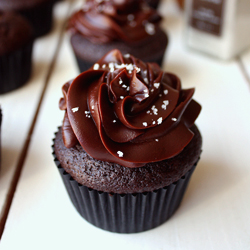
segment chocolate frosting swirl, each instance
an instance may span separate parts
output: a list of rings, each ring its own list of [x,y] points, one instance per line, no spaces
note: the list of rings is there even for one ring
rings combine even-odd
[[[101,59],[89,70],[82,73],[72,81],[65,84],[62,89],[64,96],[60,101],[60,109],[65,110],[65,115],[62,128],[63,137],[65,146],[69,148],[74,146],[78,141],[87,153],[96,159],[105,161],[114,162],[127,167],[140,167],[149,162],[155,162],[170,158],[180,153],[193,137],[193,133],[189,129],[194,123],[201,109],[200,105],[192,99],[195,89],[182,89],[180,80],[176,75],[163,72],[156,63],[145,63],[129,55],[123,55],[117,50],[112,50]]]
[[[69,21],[69,27],[73,32],[77,32],[94,43],[107,43],[116,40],[121,40],[128,43],[133,43],[141,40],[151,35],[154,35],[159,28],[159,24],[161,19],[160,15],[153,9],[148,6],[144,1],[140,0],[135,1],[133,0],[88,0],[83,7],[83,8],[74,14]]]

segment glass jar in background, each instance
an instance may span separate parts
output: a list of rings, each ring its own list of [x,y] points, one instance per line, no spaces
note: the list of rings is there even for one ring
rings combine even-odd
[[[228,60],[234,57],[250,46],[250,0],[186,0],[185,7],[185,42],[187,46],[200,51],[222,59]]]

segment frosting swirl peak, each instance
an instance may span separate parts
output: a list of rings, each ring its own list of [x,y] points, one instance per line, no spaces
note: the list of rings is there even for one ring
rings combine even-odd
[[[62,128],[65,147],[73,147],[78,141],[87,153],[96,159],[112,162],[128,167],[140,167],[149,162],[155,162],[170,158],[180,153],[193,137],[193,133],[189,130],[200,112],[201,106],[191,98],[195,89],[182,90],[179,78],[172,74],[163,72],[156,63],[145,63],[129,55],[123,55],[117,50],[112,50],[101,59],[89,70],[82,73],[71,82],[66,83],[63,87],[64,98],[60,99],[60,109],[66,110]]]
[[[154,9],[149,7],[146,3],[141,0],[88,0],[83,7],[73,15],[69,21],[69,28],[74,32],[79,33],[94,43],[105,43],[116,40],[121,40],[128,43],[136,42],[149,36],[155,34],[157,29],[159,29],[159,25],[161,18],[159,14]]]

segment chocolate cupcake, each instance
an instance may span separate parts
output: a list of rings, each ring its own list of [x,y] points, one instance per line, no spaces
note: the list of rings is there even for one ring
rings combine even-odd
[[[160,27],[161,16],[155,10],[151,8],[142,0],[135,1],[129,0],[116,1],[112,0],[108,1],[104,1],[88,0],[84,6],[69,19],[69,28],[72,33],[71,40],[71,44],[79,66],[80,71],[82,72],[88,69],[97,61],[112,49],[118,49],[124,54],[131,54],[146,62],[156,62],[161,65],[168,42],[168,38],[166,34]]]
[[[155,9],[157,9],[158,6],[160,2],[160,0],[145,0],[149,6],[150,6]]]
[[[7,11],[14,11],[19,13],[24,16],[29,20],[32,25],[34,29],[34,33],[35,37],[37,37],[42,36],[46,34],[51,30],[52,24],[52,15],[54,0],[1,0],[0,3],[0,10]]]
[[[56,134],[53,145],[55,161],[58,167],[70,197],[78,212],[88,221],[96,226],[109,231],[123,233],[133,233],[148,230],[165,222],[176,210],[179,206],[190,178],[200,157],[202,140],[199,129],[193,124],[201,109],[199,104],[192,99],[194,89],[182,89],[179,78],[172,74],[163,72],[156,63],[145,63],[132,56],[123,56],[119,50],[113,50],[100,59],[91,69],[81,74],[72,81],[67,83],[63,87],[64,98],[60,99],[60,109],[65,110],[63,124]]]
[[[27,82],[30,76],[31,72],[32,61],[33,35],[33,30],[30,24],[25,18],[18,14],[10,12],[4,12],[0,11],[0,94],[8,92],[17,88],[21,86]]]

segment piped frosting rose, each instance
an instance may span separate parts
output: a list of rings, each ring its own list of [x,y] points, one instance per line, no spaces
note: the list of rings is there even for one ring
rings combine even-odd
[[[140,0],[88,0],[83,7],[72,16],[69,21],[69,29],[76,33],[79,33],[94,43],[105,43],[116,40],[121,40],[128,43],[136,42],[149,36],[154,35],[159,28],[159,24],[161,19],[160,15],[153,9],[148,6],[144,1]]]
[[[87,153],[96,159],[104,161],[114,162],[127,167],[140,167],[150,162],[156,162],[170,158],[180,153],[193,137],[193,132],[189,129],[193,124],[201,109],[200,105],[192,99],[195,89],[182,89],[180,79],[174,74],[163,72],[156,63],[145,63],[129,55],[123,55],[117,50],[112,50],[101,59],[89,70],[82,73],[71,82],[66,83],[63,87],[64,98],[60,99],[60,109],[65,110],[65,115],[62,130],[65,146],[69,148],[79,143]]]

